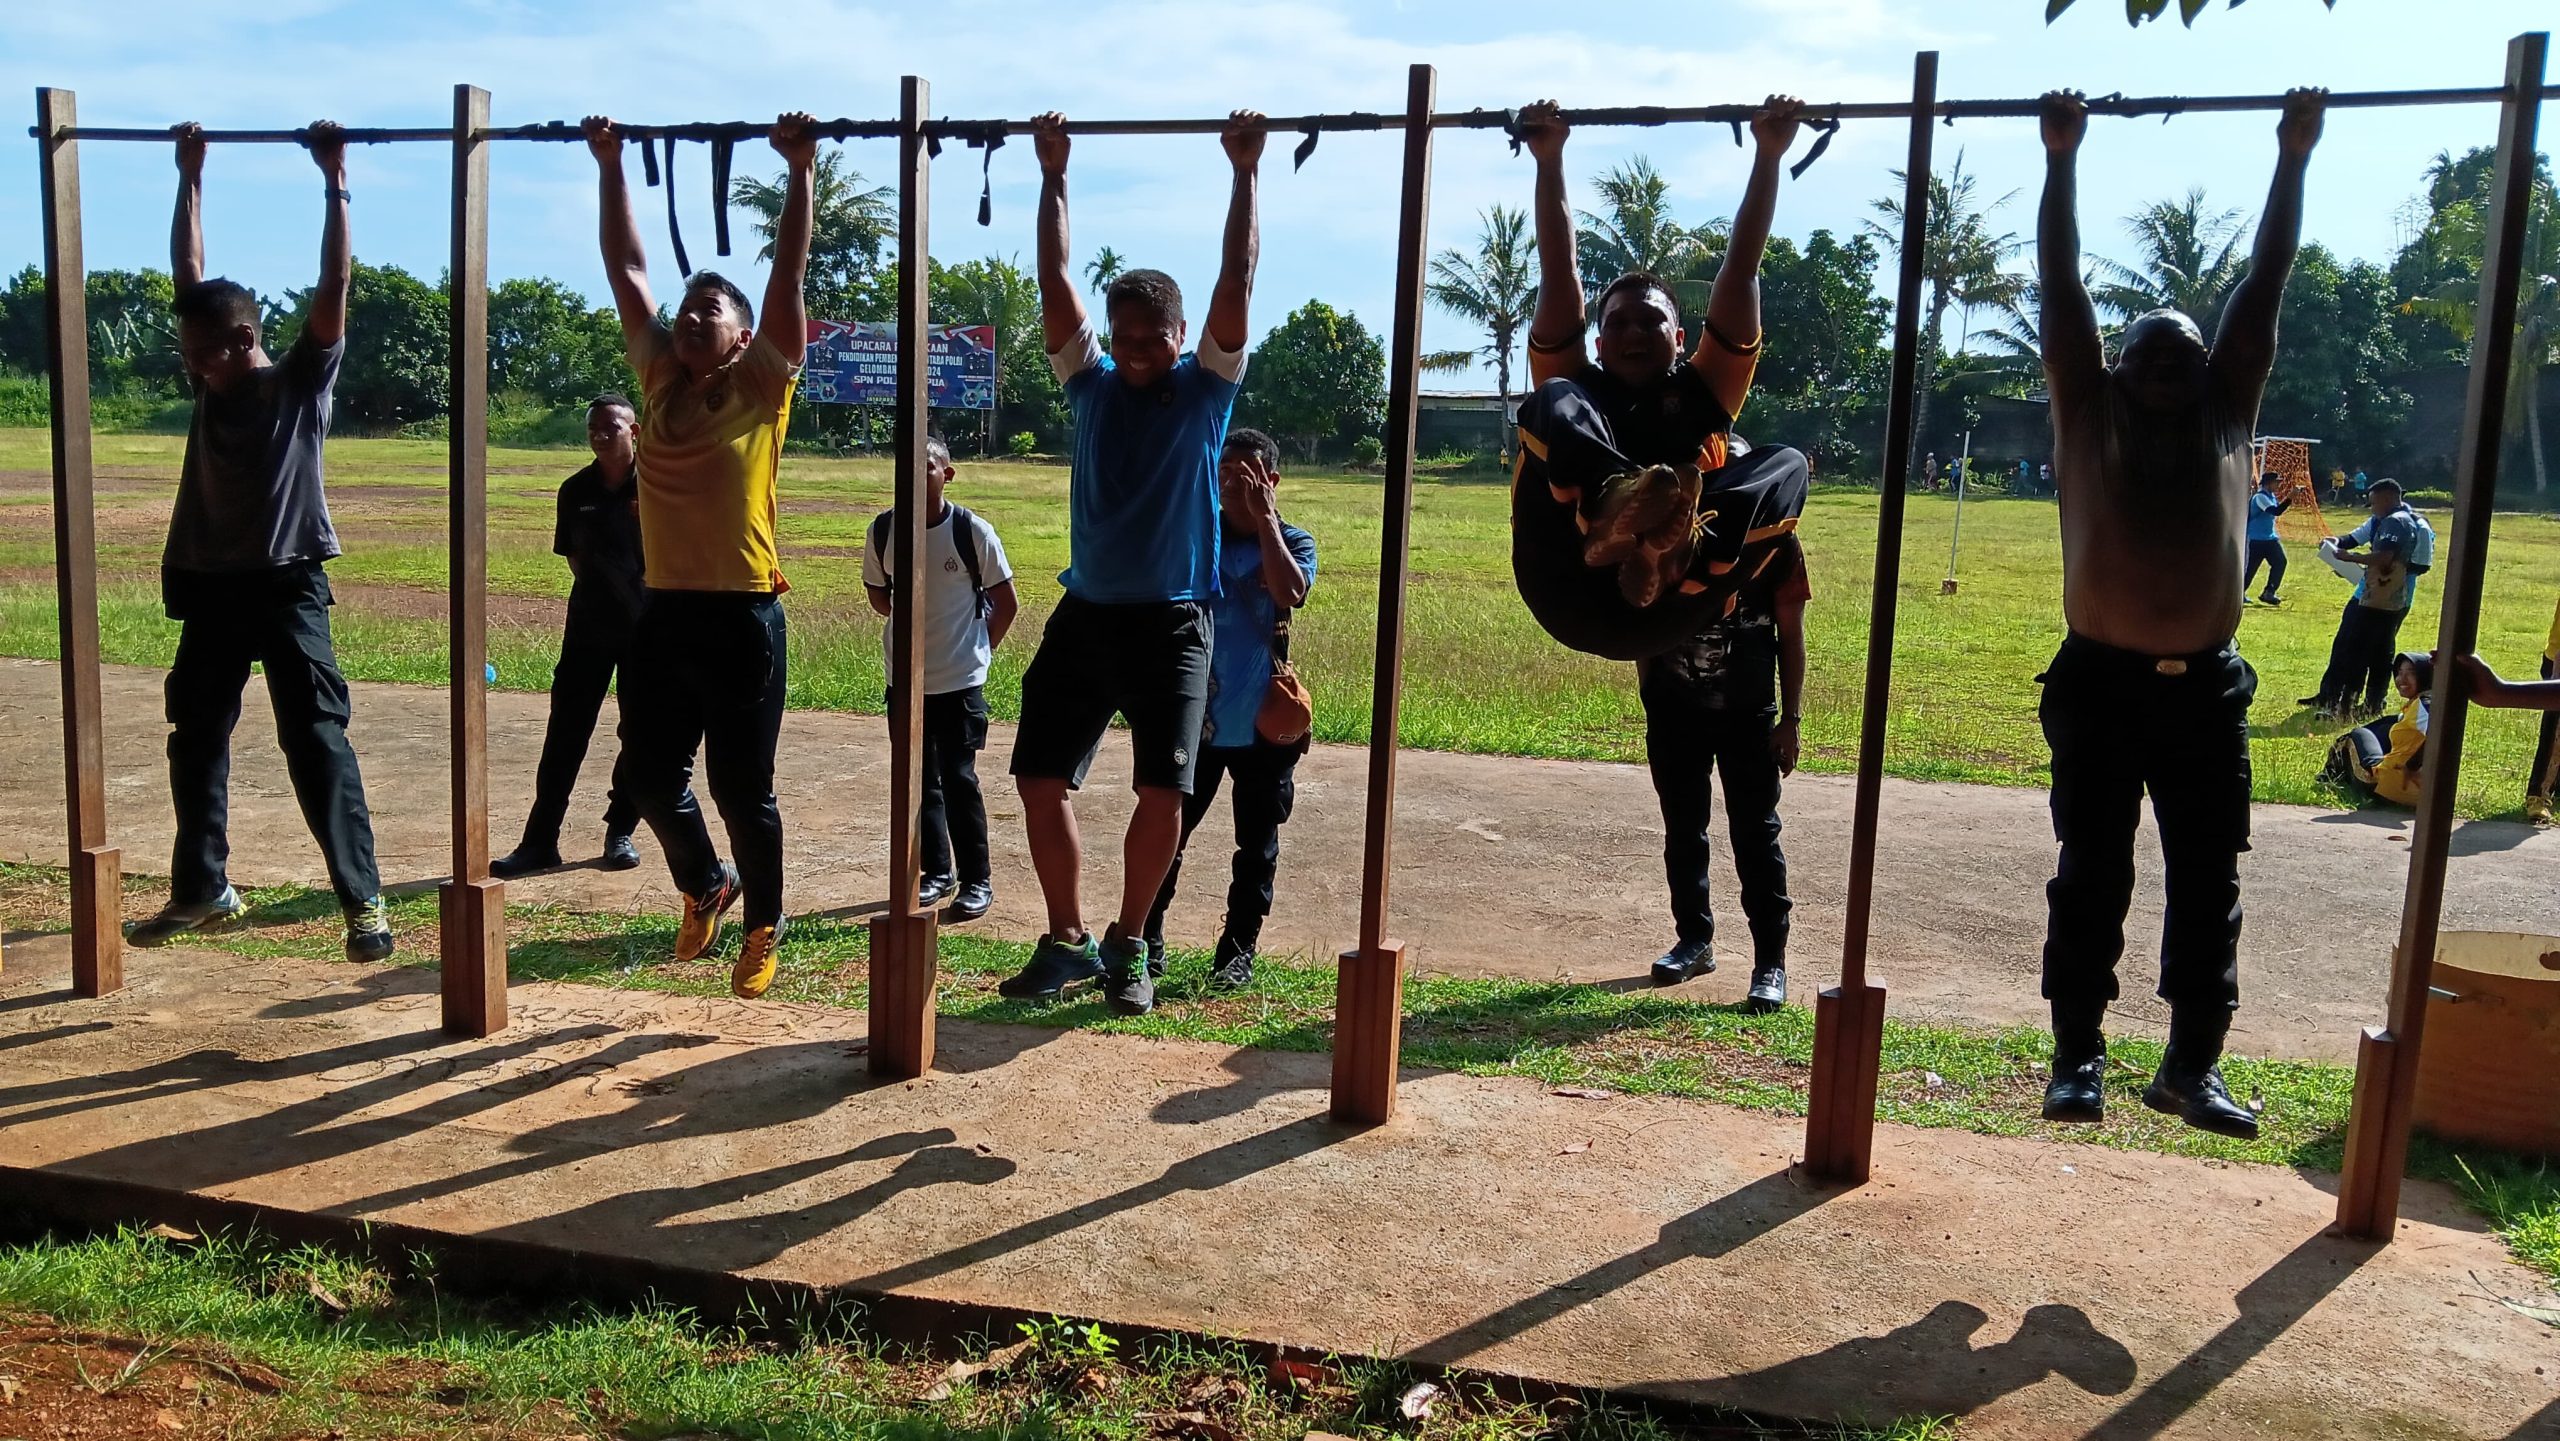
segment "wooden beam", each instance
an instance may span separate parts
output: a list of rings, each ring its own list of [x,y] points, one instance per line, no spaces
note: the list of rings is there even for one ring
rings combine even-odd
[[[920,76],[903,79],[899,142],[898,400],[895,409],[896,467],[891,531],[892,605],[888,699],[891,763],[890,844],[890,911],[870,924],[869,1069],[883,1077],[909,1080],[930,1070],[935,1046],[934,992],[938,975],[938,918],[918,906],[923,706],[922,622],[925,588],[934,582],[919,563],[925,547],[929,413],[929,147],[925,132],[930,87]]]
[[[2456,666],[2444,665],[2435,674],[2429,708],[2428,763],[2423,773],[2385,1028],[2367,1031],[2361,1043],[2337,1217],[2340,1230],[2357,1238],[2388,1242],[2396,1228],[2429,995],[2468,708],[2468,694]],[[2444,589],[2437,648],[2447,658],[2474,651],[2513,358],[2524,245],[2536,168],[2536,130],[2549,36],[2530,32],[2510,42],[2447,555],[2440,572]]]
[[[503,882],[489,876],[486,698],[488,291],[489,92],[469,85],[457,85],[454,102],[449,289],[449,692],[452,877],[440,890],[441,989],[444,1030],[460,1036],[487,1036],[508,1024]]]
[[[1428,247],[1428,213],[1436,70],[1418,63],[1409,70],[1389,398],[1385,440],[1386,461],[1359,946],[1339,956],[1331,1113],[1356,1124],[1383,1124],[1394,1112],[1405,948],[1386,936],[1399,734],[1422,324]]]
[[[1818,994],[1806,1148],[1806,1168],[1822,1180],[1864,1185],[1870,1174],[1885,991],[1868,980],[1868,959],[1885,740],[1888,722],[1910,452],[1912,448],[1923,270],[1925,258],[1938,54],[1922,51],[1915,60],[1894,338],[1860,742],[1856,778],[1841,983]]]
[[[98,997],[122,988],[121,853],[107,843],[87,317],[77,142],[67,137],[76,122],[76,96],[69,90],[39,88],[37,97],[46,287],[46,322],[69,867],[71,875],[74,994]]]

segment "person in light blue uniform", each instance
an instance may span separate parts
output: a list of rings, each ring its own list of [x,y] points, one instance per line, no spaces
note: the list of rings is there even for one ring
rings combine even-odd
[[[2242,585],[2242,604],[2252,603],[2247,592],[2262,564],[2269,570],[2266,586],[2254,603],[2272,606],[2282,605],[2279,592],[2289,561],[2277,533],[2275,519],[2291,507],[2291,499],[2279,496],[2281,476],[2273,471],[2262,473],[2257,491],[2251,496],[2246,532],[2246,568]]]

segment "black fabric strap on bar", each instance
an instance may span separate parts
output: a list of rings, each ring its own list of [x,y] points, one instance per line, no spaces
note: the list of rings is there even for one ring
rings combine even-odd
[[[692,271],[681,234],[677,211],[676,188],[673,178],[673,162],[677,141],[671,136],[664,139],[664,167],[667,220],[673,252],[680,274],[689,277]]]
[[[656,188],[662,183],[654,144],[648,136],[642,135],[638,142],[642,153],[645,183],[649,187]]]
[[[982,188],[977,217],[978,222],[983,228],[991,225],[991,167],[994,153],[1006,143],[1007,127],[1004,121],[993,122],[984,133],[970,136],[966,142],[971,148],[983,148],[982,167]]]
[[[1742,148],[1744,144],[1743,129],[1742,121],[1738,118],[1727,121],[1730,125],[1733,141],[1737,148]]]
[[[1293,151],[1293,172],[1300,170],[1316,150],[1322,133],[1317,126],[1310,124],[1302,132],[1303,138]]]
[[[1517,108],[1507,108],[1502,111],[1503,119],[1502,128],[1509,140],[1511,154],[1516,157],[1522,152],[1524,145],[1524,137]]]
[[[1819,120],[1809,120],[1804,123],[1817,132],[1816,139],[1803,157],[1789,167],[1790,179],[1798,178],[1820,158],[1840,128],[1840,122],[1836,117]]]
[[[715,229],[715,246],[717,254],[724,257],[731,254],[728,209],[728,201],[734,141],[725,136],[711,140],[712,203]]]

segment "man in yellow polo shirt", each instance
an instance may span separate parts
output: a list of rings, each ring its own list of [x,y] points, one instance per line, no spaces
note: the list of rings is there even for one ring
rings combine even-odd
[[[752,999],[771,985],[782,924],[783,832],[772,781],[787,680],[786,633],[776,541],[776,481],[782,439],[805,347],[804,283],[813,217],[814,119],[797,112],[780,116],[769,138],[788,166],[787,198],[776,228],[762,320],[735,284],[707,270],[689,276],[671,325],[660,324],[621,163],[622,138],[608,118],[589,117],[584,128],[600,174],[601,248],[632,365],[644,387],[637,481],[648,591],[622,684],[621,751],[614,782],[656,834],[683,902],[675,958],[693,960],[714,948],[725,913],[743,897],[745,934],[732,974],[733,992]],[[721,861],[688,785],[697,746],[736,859]]]

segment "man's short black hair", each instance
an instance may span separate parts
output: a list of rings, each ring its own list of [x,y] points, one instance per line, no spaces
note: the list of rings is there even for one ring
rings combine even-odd
[[[2260,485],[2275,484],[2281,484],[2282,476],[2277,472],[2269,471],[2262,473],[2259,481]]]
[[[610,408],[618,408],[631,415],[636,419],[637,413],[635,404],[625,396],[617,392],[606,392],[598,395],[590,401],[586,411],[591,417],[595,411]]]
[[[244,325],[255,331],[260,328],[261,316],[259,304],[253,292],[237,282],[218,277],[201,280],[178,291],[173,300],[173,314],[181,324],[191,321],[207,322],[227,329]]]
[[[1271,436],[1261,430],[1248,427],[1234,427],[1229,430],[1222,446],[1221,454],[1238,451],[1243,451],[1261,460],[1264,466],[1276,474],[1279,468],[1280,455],[1278,446]]]
[[[1124,305],[1139,305],[1178,329],[1184,322],[1183,298],[1179,286],[1170,275],[1156,269],[1137,269],[1124,272],[1115,278],[1105,292],[1105,322]]]
[[[2373,482],[2370,489],[2377,492],[2387,489],[2395,495],[2399,495],[2404,493],[2401,483],[2391,478],[2385,478]]]
[[[1613,279],[1602,289],[1592,310],[1594,322],[1604,317],[1613,298],[1622,292],[1637,292],[1652,291],[1661,293],[1677,324],[1679,313],[1678,300],[1669,282],[1657,274],[1646,270],[1630,270]]]
[[[730,303],[736,307],[743,319],[743,325],[751,329],[755,322],[754,309],[746,294],[734,283],[716,272],[708,270],[696,270],[685,282],[684,293],[688,296],[706,290],[714,290],[725,296]]]
[[[929,430],[924,439],[924,447],[928,458],[938,458],[943,465],[948,466],[952,464],[952,456],[946,438],[939,433]]]

